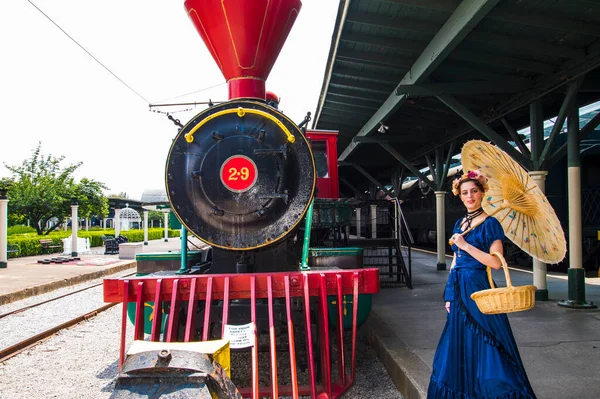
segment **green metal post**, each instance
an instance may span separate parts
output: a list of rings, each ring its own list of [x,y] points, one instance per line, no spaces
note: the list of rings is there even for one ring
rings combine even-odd
[[[305,227],[303,247],[302,255],[302,259],[300,267],[300,271],[308,271],[311,269],[308,265],[308,255],[310,243],[311,230],[312,224],[314,199],[312,199],[309,206],[306,216],[306,220]]]
[[[180,269],[175,273],[178,274],[186,274],[190,272],[190,268],[188,268],[187,261],[187,253],[188,255],[187,247],[187,230],[182,224],[181,231],[181,264]]]

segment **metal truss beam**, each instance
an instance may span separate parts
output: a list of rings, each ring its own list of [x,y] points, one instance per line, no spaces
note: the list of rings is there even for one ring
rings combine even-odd
[[[544,164],[544,168],[548,170],[552,168],[558,161],[564,157],[567,153],[568,144],[566,142],[554,152],[551,156],[547,158]],[[592,118],[584,127],[580,129],[579,136],[579,140],[583,140],[600,125],[600,113]]]
[[[530,157],[531,153],[524,143],[523,141],[516,130],[512,127],[506,119],[507,118],[502,118],[501,121],[502,123],[505,127],[507,131],[519,149],[525,156]]]
[[[354,194],[357,198],[361,196],[362,195],[358,189],[353,185],[345,178],[340,176],[339,179],[339,180],[352,190]]]
[[[352,108],[357,108],[373,110],[377,110],[378,108],[377,104],[369,103],[363,100],[358,100],[350,101],[345,97],[339,96],[341,95],[333,94],[329,93],[326,99],[326,103],[331,103],[343,105]]]
[[[364,137],[355,137],[351,140],[354,142],[358,142],[366,144],[384,144],[388,143],[403,144],[407,144],[413,142],[423,142],[429,139],[428,135],[422,133],[419,135],[411,135],[395,136],[381,135]]]
[[[335,104],[328,104],[326,103],[323,108],[322,112],[331,115],[337,116],[336,112],[339,113],[345,113],[350,114],[356,116],[365,117],[369,117],[373,114],[368,111],[357,109],[351,109],[346,106]]]
[[[443,94],[438,96],[438,99],[454,111],[474,128],[484,135],[488,139],[520,163],[528,167],[530,166],[530,160],[521,153],[516,150],[505,140],[480,119],[459,102],[450,95]]]
[[[406,84],[422,83],[449,55],[456,47],[497,4],[499,0],[464,0],[454,11],[413,64],[410,70],[399,83]],[[357,135],[366,136],[370,134],[396,110],[406,99],[405,95],[397,96],[393,91],[386,101],[363,127]],[[350,156],[359,144],[351,143],[338,158],[343,161]]]
[[[360,100],[367,102],[373,102],[376,108],[385,101],[385,97],[379,94],[375,94],[371,92],[357,88],[358,89],[351,89],[345,88],[346,86],[330,85],[330,88],[328,92],[329,95],[336,95],[341,97],[352,98]]]
[[[554,142],[560,131],[561,131],[572,104],[576,97],[579,88],[583,82],[584,76],[582,76],[573,81],[568,83],[566,94],[558,114],[556,118],[555,123],[547,140],[546,141],[544,148],[540,156],[539,160],[537,160],[539,167],[543,166],[545,160],[554,144]]]
[[[374,177],[365,170],[365,169],[358,165],[354,164],[347,164],[352,166],[370,181],[375,184],[378,188],[382,190],[388,195],[393,196],[393,195],[394,194],[384,187],[386,186],[381,183]]]
[[[388,144],[381,143],[380,145],[409,170],[416,176],[419,178],[435,191],[438,191],[435,183],[431,181],[422,173],[409,161],[400,154],[393,148]]]

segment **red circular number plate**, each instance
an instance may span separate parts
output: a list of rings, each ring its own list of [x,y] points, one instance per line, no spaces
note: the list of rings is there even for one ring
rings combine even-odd
[[[243,192],[249,190],[255,183],[257,179],[257,168],[255,163],[248,157],[241,155],[230,156],[222,165],[220,172],[220,177],[222,182],[226,188],[233,192]]]

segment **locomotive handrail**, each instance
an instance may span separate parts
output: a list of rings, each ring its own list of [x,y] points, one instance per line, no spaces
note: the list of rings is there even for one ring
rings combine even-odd
[[[259,115],[268,119],[275,123],[282,131],[286,134],[288,142],[293,143],[295,142],[295,137],[285,126],[281,121],[274,116],[268,113],[261,110],[240,107],[236,108],[219,111],[207,117],[200,122],[189,132],[184,135],[185,138],[188,143],[192,143],[194,140],[194,136],[195,132],[199,129],[205,124],[211,120],[220,116],[228,114],[235,113],[241,118],[247,113]]]

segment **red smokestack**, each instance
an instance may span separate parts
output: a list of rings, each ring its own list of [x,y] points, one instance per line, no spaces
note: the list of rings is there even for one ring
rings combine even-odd
[[[242,98],[257,98],[265,101],[265,82],[293,25],[301,7],[301,0],[185,0],[185,7],[196,28],[223,74],[229,85],[229,99]]]

